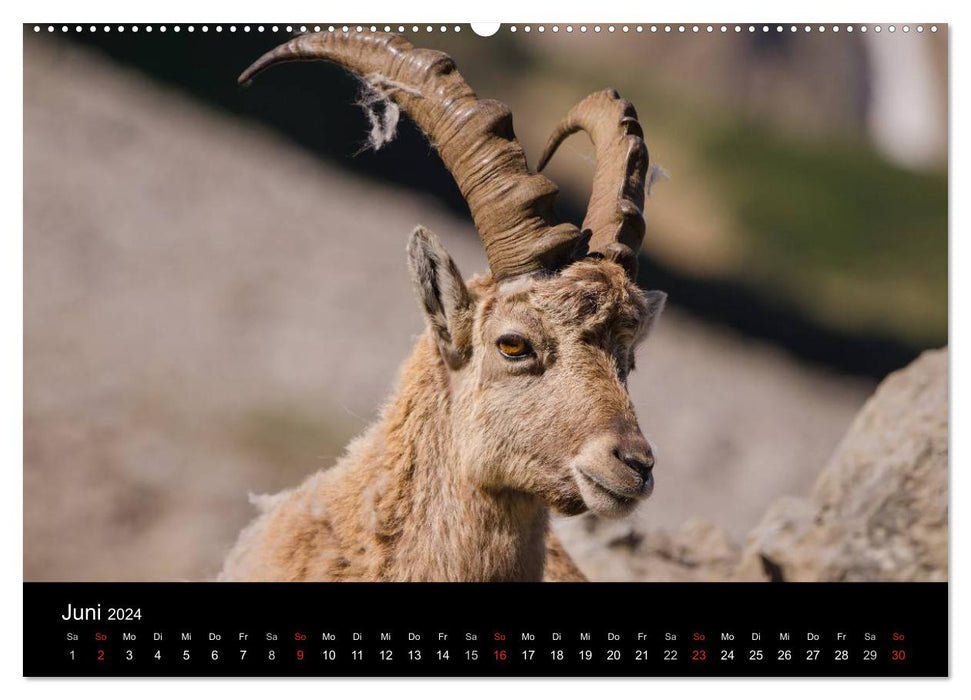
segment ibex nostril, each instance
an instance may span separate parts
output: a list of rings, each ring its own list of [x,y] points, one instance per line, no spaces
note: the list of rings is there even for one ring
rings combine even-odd
[[[639,453],[615,450],[614,453],[617,458],[626,465],[638,473],[645,480],[650,476],[654,466],[654,457],[650,452],[637,454]]]

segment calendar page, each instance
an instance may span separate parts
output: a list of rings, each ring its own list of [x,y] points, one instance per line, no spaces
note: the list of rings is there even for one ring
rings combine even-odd
[[[23,28],[24,676],[626,676],[948,676],[948,26],[942,23],[822,24],[340,24],[25,24]]]

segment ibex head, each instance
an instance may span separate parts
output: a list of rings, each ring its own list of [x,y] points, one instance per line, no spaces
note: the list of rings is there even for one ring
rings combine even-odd
[[[643,292],[636,284],[637,253],[644,234],[643,205],[648,156],[634,108],[610,89],[581,100],[555,130],[540,161],[541,170],[563,139],[577,131],[587,131],[595,144],[597,162],[591,198],[582,229],[557,219],[553,206],[557,188],[548,178],[529,172],[523,150],[514,135],[510,110],[500,102],[478,99],[445,53],[415,48],[402,37],[388,34],[334,32],[302,35],[264,55],[239,77],[243,83],[268,66],[289,60],[326,60],[344,66],[380,88],[417,123],[435,146],[465,197],[488,257],[491,275],[473,278],[468,285],[437,238],[419,226],[409,240],[408,255],[417,294],[428,321],[428,337],[435,347],[434,360],[448,372],[450,416],[460,468],[484,488],[514,490],[541,496],[553,509],[572,515],[589,509],[606,516],[623,516],[653,490],[654,452],[641,433],[626,387],[626,376],[633,370],[635,350],[661,312],[665,299],[664,292]]]

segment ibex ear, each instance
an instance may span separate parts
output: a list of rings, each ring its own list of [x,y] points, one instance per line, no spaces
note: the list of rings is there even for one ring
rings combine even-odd
[[[667,294],[659,290],[651,290],[644,293],[647,304],[647,320],[645,326],[644,335],[646,336],[653,328],[665,307],[667,299]]]
[[[407,249],[410,270],[415,290],[443,359],[450,368],[457,369],[471,356],[474,301],[464,282],[456,265],[436,236],[421,226],[417,226],[411,235]]]

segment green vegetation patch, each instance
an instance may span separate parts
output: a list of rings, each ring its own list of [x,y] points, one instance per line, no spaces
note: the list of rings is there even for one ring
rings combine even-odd
[[[881,331],[914,343],[937,345],[947,342],[947,179],[945,173],[920,173],[896,167],[863,143],[800,140],[750,125],[711,130],[702,144],[702,153],[724,184],[730,207],[734,210],[742,240],[743,271],[753,285],[772,288],[803,307],[820,320],[856,331]]]

